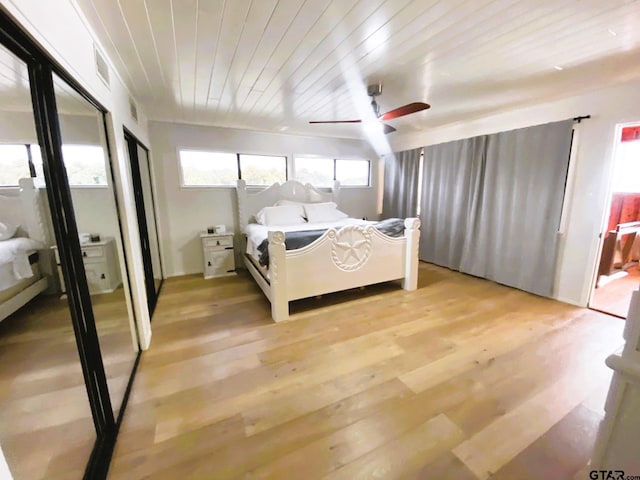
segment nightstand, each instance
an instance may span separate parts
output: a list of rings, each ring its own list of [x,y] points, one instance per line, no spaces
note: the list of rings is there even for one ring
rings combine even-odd
[[[81,249],[85,271],[89,288],[91,294],[109,293],[115,291],[121,283],[121,278],[118,257],[116,251],[115,239],[111,237],[106,237],[101,241],[81,244]],[[54,252],[62,294],[66,292],[66,288],[61,267],[59,254],[56,246],[51,247]]]
[[[235,263],[233,241],[233,234],[214,234],[202,233],[200,236],[202,243],[204,263],[204,278],[207,279],[211,278],[231,275],[235,275]]]

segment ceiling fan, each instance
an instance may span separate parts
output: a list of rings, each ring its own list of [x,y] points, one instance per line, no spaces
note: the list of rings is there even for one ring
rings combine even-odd
[[[415,102],[407,104],[382,114],[379,111],[379,106],[375,98],[382,93],[382,84],[376,84],[367,86],[367,95],[372,98],[371,105],[375,115],[379,121],[383,121],[390,120],[424,110],[429,109],[431,105],[421,102]],[[309,124],[338,123],[360,123],[364,120],[359,119],[355,120],[343,120],[321,121],[310,121]],[[397,130],[390,125],[382,123],[384,133],[388,134]]]

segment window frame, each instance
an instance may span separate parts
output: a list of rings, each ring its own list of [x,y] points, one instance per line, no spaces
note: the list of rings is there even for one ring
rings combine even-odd
[[[227,151],[223,150],[209,150],[185,147],[176,147],[176,156],[179,173],[179,187],[182,189],[225,189],[236,188],[236,185],[214,184],[205,184],[199,185],[185,184],[183,167],[181,160],[181,152],[185,151],[206,153],[219,154],[232,154],[236,156],[236,161],[237,177],[236,181],[242,179],[242,175],[240,157],[241,155],[250,156],[256,156],[280,158],[284,160],[285,166],[285,181],[289,180],[289,159],[288,155],[278,154],[252,153]],[[270,185],[251,184],[247,184],[247,188],[258,188],[267,187]]]
[[[306,155],[295,155],[293,158],[293,164],[294,178],[296,175],[296,160],[300,158],[309,159],[324,159],[333,161],[333,182],[339,181],[336,177],[337,175],[337,161],[366,161],[368,165],[367,185],[362,185],[344,184],[340,182],[340,189],[345,188],[349,189],[354,188],[372,188],[372,162],[370,159],[351,157],[333,157],[317,155]],[[332,187],[316,187],[319,188],[325,188],[329,189]],[[299,181],[296,177],[293,179]]]

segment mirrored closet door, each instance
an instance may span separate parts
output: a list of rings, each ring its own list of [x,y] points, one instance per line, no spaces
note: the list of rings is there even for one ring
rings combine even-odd
[[[125,130],[125,140],[127,144],[132,176],[142,251],[145,274],[145,281],[149,312],[152,316],[162,283],[162,268],[160,254],[159,239],[155,209],[151,168],[148,149],[141,144],[132,134]]]
[[[52,217],[48,200],[48,186],[43,175],[42,162],[31,97],[29,72],[26,63],[0,45],[0,445],[14,479],[82,478],[97,437],[68,300],[59,294],[53,247],[55,243]]]
[[[83,263],[105,372],[114,416],[117,417],[139,351],[128,286],[126,279],[127,272],[116,195],[113,182],[113,172],[106,135],[104,114],[55,73],[53,79],[62,144],[62,158],[66,171],[78,232]]]

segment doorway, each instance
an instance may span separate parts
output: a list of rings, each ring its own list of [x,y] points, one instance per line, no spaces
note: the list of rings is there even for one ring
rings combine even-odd
[[[150,318],[152,317],[163,280],[162,266],[155,208],[151,167],[149,156],[149,150],[130,132],[125,129],[124,134],[128,149],[139,230],[145,276],[145,287]]]
[[[621,130],[614,153],[614,176],[611,189],[608,221],[603,236],[595,284],[588,307],[622,318],[626,318],[632,292],[637,289],[640,283],[640,123],[633,125],[624,126]]]

